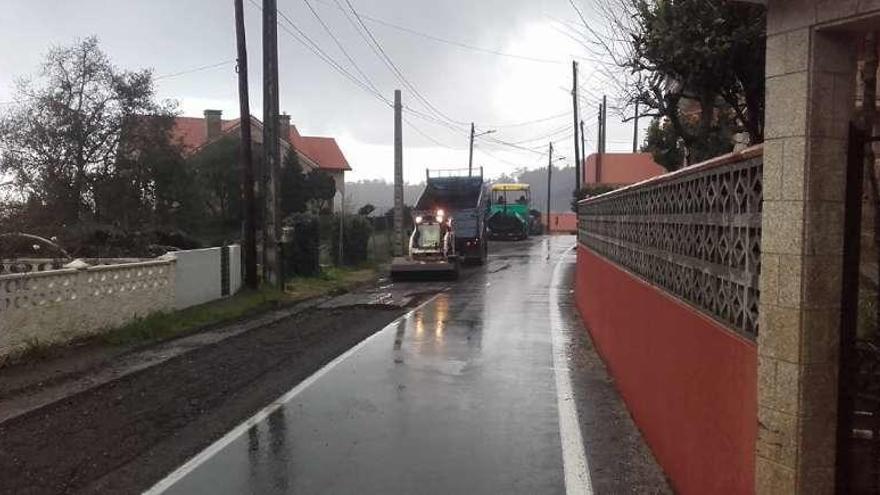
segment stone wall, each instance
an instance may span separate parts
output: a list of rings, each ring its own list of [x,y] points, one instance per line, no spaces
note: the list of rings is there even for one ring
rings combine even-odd
[[[171,310],[174,306],[175,273],[173,260],[162,259],[154,261],[116,265],[88,266],[83,262],[80,267],[24,274],[0,275],[0,358],[19,352],[30,346],[65,342],[119,326],[139,317],[143,317],[155,312]]]
[[[757,146],[720,157],[582,201],[578,205],[579,240],[581,244],[671,295],[689,304],[750,339],[754,339],[758,331],[758,311],[762,202],[762,148]]]
[[[235,294],[242,286],[240,246],[233,245],[224,248],[220,247],[169,253],[160,258],[149,260],[104,259],[98,260],[78,260],[62,267],[54,260],[25,260],[32,271],[24,273],[0,273],[0,360],[33,346],[68,342],[82,337],[112,329],[153,313],[185,308]]]
[[[754,487],[757,402],[757,349],[761,229],[763,164],[762,147],[753,147],[579,202],[578,209],[578,256],[575,286],[577,307],[628,408],[677,493],[751,493]]]

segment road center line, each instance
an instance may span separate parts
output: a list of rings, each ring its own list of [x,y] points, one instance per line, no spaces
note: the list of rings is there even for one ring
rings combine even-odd
[[[143,495],[157,495],[163,493],[236,440],[251,428],[263,421],[274,412],[301,393],[319,379],[338,365],[343,362],[380,335],[397,327],[400,321],[410,318],[413,314],[438,297],[438,293],[423,302],[411,310],[360,342],[319,369],[286,393],[237,426],[211,445],[161,480],[148,490]]]
[[[562,268],[570,250],[566,250],[555,264],[549,290],[549,307],[552,339],[552,348],[554,372],[556,385],[560,435],[561,439],[566,493],[592,495],[593,491],[572,387],[569,368],[566,359],[566,348],[565,325],[559,304],[559,293],[562,276]]]

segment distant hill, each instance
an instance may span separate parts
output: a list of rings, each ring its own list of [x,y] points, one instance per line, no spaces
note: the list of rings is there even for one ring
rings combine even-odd
[[[348,182],[345,184],[346,204],[350,205],[347,210],[354,211],[366,204],[371,204],[376,207],[376,214],[382,214],[389,209],[393,207],[394,200],[393,193],[393,184],[382,180],[364,180],[366,181]],[[424,187],[424,184],[404,184],[404,202],[407,204],[413,204]]]
[[[349,206],[348,210],[355,211],[362,206],[369,203],[375,206],[377,214],[381,214],[393,207],[393,184],[380,180],[367,180],[346,183],[346,202]],[[570,212],[570,202],[575,181],[573,166],[561,169],[554,168],[552,176],[552,200],[551,209],[555,212]],[[533,208],[543,212],[546,208],[547,182],[547,168],[542,168],[522,172],[513,176],[498,178],[490,182],[519,182],[531,184]],[[423,184],[408,184],[404,186],[404,195],[405,203],[409,205],[413,204],[424,187]]]

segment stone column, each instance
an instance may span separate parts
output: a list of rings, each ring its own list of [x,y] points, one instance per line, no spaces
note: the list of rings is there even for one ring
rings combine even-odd
[[[839,330],[847,132],[854,103],[856,76],[855,47],[851,34],[820,30],[816,26],[828,13],[821,10],[839,4],[806,0],[771,0],[768,11],[766,110],[760,323],[758,342],[759,365],[758,410],[759,429],[756,451],[756,492],[760,494],[833,493],[834,478]]]

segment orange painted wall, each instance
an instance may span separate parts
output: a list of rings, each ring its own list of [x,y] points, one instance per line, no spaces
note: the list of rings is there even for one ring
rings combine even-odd
[[[564,213],[551,213],[550,215],[549,224],[551,233],[577,233],[577,215],[573,212],[566,212]],[[544,215],[543,221],[547,222],[547,216]]]
[[[757,354],[755,344],[726,329],[720,324],[579,245],[577,254],[576,301],[583,320],[640,430],[679,494],[754,494],[755,467],[754,453],[757,430]]]

